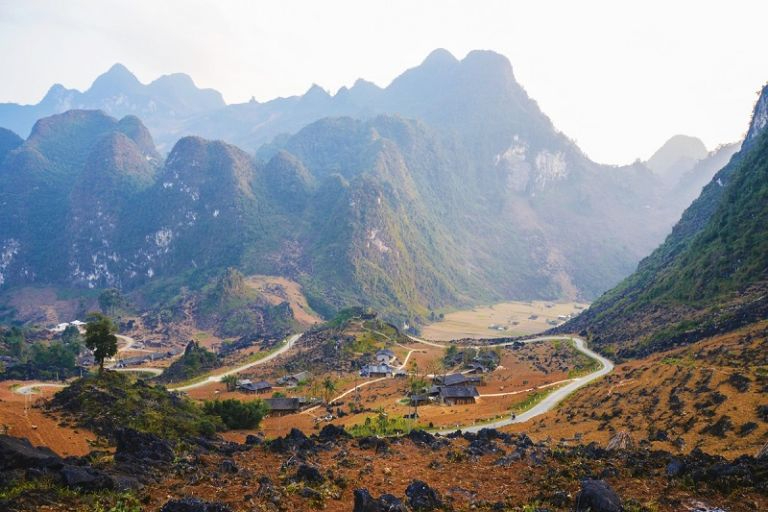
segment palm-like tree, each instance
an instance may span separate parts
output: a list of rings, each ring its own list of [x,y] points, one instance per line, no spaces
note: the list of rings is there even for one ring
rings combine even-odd
[[[328,375],[323,382],[323,387],[325,394],[325,399],[326,403],[329,403],[331,395],[336,389],[336,384],[334,380]]]

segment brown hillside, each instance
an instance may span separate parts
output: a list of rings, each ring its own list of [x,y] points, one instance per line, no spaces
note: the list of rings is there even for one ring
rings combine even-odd
[[[570,439],[580,433],[584,440],[605,443],[616,431],[627,430],[637,443],[649,444],[652,448],[687,453],[697,447],[709,453],[717,453],[729,458],[745,454],[754,455],[768,439],[768,320],[724,335],[704,340],[688,347],[665,352],[618,366],[612,374],[571,397],[556,410],[531,424],[516,426],[512,430],[524,430],[536,436]]]

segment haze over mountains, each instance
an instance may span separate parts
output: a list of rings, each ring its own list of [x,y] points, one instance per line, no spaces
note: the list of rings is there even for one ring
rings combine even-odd
[[[648,162],[619,167],[596,164],[554,126],[517,82],[507,59],[492,52],[474,51],[461,61],[439,49],[383,89],[362,80],[332,96],[315,85],[304,96],[226,106],[216,91],[198,89],[185,75],[170,75],[143,86],[122,66],[116,65],[83,94],[56,86],[36,106],[0,105],[0,125],[25,134],[38,117],[26,142],[5,131],[0,134],[0,215],[13,221],[0,225],[0,287],[31,285],[138,288],[184,275],[205,279],[231,265],[248,272],[284,275],[301,281],[319,312],[354,303],[371,304],[394,318],[422,318],[430,309],[508,298],[593,298],[623,278],[662,240],[689,202],[736,148],[728,145],[709,155],[696,141],[670,142]]]
[[[621,356],[643,355],[730,331],[766,318],[768,314],[768,217],[768,137],[765,130],[768,108],[768,86],[765,86],[756,105],[747,136],[738,153],[712,180],[685,212],[663,244],[640,263],[636,272],[601,297],[581,316],[560,329],[569,331],[582,330],[592,335],[597,344],[608,350],[617,350]]]

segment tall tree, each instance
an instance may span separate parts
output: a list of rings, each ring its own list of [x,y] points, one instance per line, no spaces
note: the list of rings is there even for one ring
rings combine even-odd
[[[124,300],[119,290],[114,288],[110,288],[103,291],[98,298],[99,305],[103,313],[109,315],[113,315],[117,309],[123,305]]]
[[[336,385],[335,381],[329,376],[324,379],[323,383],[323,387],[325,392],[325,399],[326,403],[329,403],[331,395],[336,389]]]
[[[103,373],[104,363],[105,359],[114,355],[117,353],[117,338],[115,335],[117,328],[110,318],[101,313],[94,312],[89,315],[86,327],[85,345],[94,352],[94,357],[100,366],[99,373]]]
[[[238,379],[236,375],[229,375],[222,377],[221,382],[226,385],[226,390],[229,392],[236,391]]]
[[[64,344],[79,344],[81,337],[79,329],[73,325],[68,325],[64,330],[61,335],[61,339]]]

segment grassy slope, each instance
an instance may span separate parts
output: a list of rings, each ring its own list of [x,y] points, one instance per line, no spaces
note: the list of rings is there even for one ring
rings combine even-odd
[[[560,330],[588,331],[599,346],[619,346],[619,353],[628,357],[670,347],[670,342],[681,341],[689,342],[717,332],[723,332],[759,319],[766,309],[765,293],[768,285],[768,137],[763,134],[718,174],[686,212],[665,242],[640,264],[636,272],[593,304],[589,310]]]
[[[690,346],[656,354],[617,367],[614,373],[571,397],[555,411],[528,425],[516,427],[534,435],[570,438],[581,432],[585,442],[594,441],[605,443],[618,430],[627,430],[637,443],[647,442],[651,448],[686,454],[697,446],[708,453],[717,453],[731,458],[744,454],[754,455],[768,440],[768,322],[764,321],[733,332],[704,340]],[[675,444],[679,438],[684,444]]]

